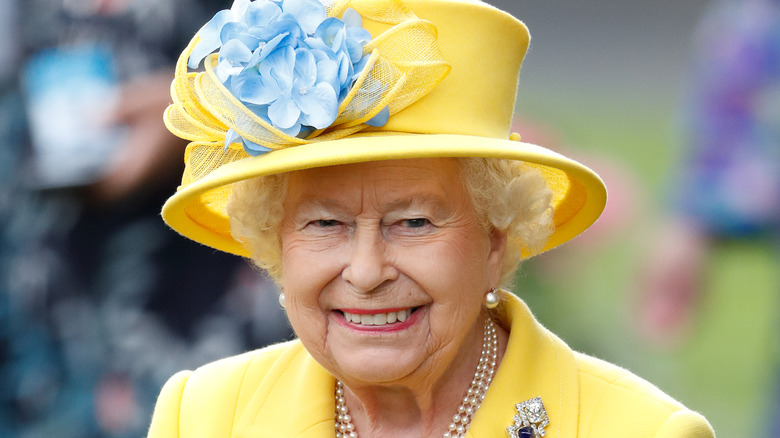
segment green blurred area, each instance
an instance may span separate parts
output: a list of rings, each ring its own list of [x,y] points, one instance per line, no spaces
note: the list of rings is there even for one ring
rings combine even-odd
[[[576,96],[537,88],[521,94],[518,129],[534,132],[541,126],[552,132],[556,143],[551,148],[562,148],[598,170],[602,165],[609,175],[621,178],[606,178],[609,189],[618,194],[609,201],[627,204],[609,206],[630,209],[616,220],[607,219],[607,227],[588,233],[561,248],[524,263],[518,276],[515,291],[528,302],[541,322],[564,339],[573,348],[626,367],[708,418],[719,436],[766,436],[772,403],[777,394],[778,359],[777,332],[780,309],[780,278],[775,245],[765,240],[722,242],[715,246],[709,256],[707,279],[689,330],[671,345],[657,346],[641,336],[637,321],[639,309],[638,296],[650,236],[666,213],[664,202],[686,149],[676,124],[676,102],[657,104],[646,103],[639,93],[632,96],[600,94]],[[609,183],[628,185],[616,188]]]

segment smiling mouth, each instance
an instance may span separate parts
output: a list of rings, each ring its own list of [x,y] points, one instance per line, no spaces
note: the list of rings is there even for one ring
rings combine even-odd
[[[381,326],[401,322],[405,322],[409,317],[418,308],[417,307],[408,309],[385,313],[367,314],[361,314],[351,313],[341,310],[347,322],[368,326]]]

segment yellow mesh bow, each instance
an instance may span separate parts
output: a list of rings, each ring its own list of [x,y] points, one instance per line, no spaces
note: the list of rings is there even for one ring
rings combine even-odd
[[[391,26],[387,30],[376,36],[364,47],[364,54],[371,54],[367,65],[340,106],[336,121],[328,128],[315,131],[305,138],[292,137],[280,131],[247,108],[218,80],[215,71],[219,55],[213,54],[206,58],[204,72],[189,72],[187,65],[191,52],[201,39],[196,34],[178,60],[171,90],[173,102],[165,111],[164,120],[168,129],[177,136],[191,141],[185,156],[187,166],[181,185],[186,185],[204,176],[220,166],[249,156],[236,142],[225,149],[224,141],[229,128],[247,140],[271,149],[276,149],[345,137],[367,128],[365,123],[387,106],[391,117],[429,93],[450,72],[450,67],[442,57],[437,41],[438,35],[434,24],[419,18],[400,0],[335,0],[325,5],[329,17],[340,17],[347,8],[353,8],[363,19]]]

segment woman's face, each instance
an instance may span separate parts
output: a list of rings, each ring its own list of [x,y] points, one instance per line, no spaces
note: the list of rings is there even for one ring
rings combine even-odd
[[[411,159],[333,166],[293,172],[289,177],[281,228],[284,288],[287,312],[295,331],[313,357],[327,369],[346,382],[369,384],[397,382],[414,375],[439,376],[459,352],[481,347],[481,327],[475,328],[484,293],[499,282],[504,243],[502,235],[491,236],[479,226],[468,195],[461,181],[457,162],[453,159]]]

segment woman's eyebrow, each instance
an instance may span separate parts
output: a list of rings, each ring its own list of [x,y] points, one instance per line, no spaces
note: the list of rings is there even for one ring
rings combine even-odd
[[[317,197],[308,197],[304,195],[299,200],[293,207],[296,214],[313,212],[317,211],[336,212],[340,212],[345,210],[345,207],[337,201],[332,199]]]
[[[411,197],[398,199],[387,203],[383,207],[388,211],[400,210],[417,207],[433,207],[436,213],[445,209],[446,199],[441,196],[430,194],[418,194]]]

